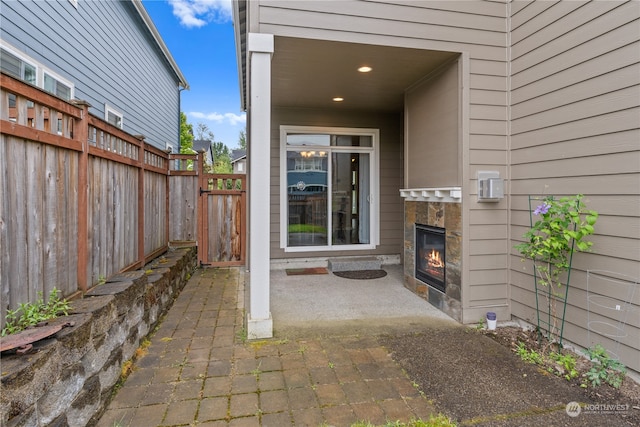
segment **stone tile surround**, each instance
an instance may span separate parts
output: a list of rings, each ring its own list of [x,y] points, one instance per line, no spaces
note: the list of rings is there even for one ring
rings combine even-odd
[[[461,256],[462,230],[461,204],[453,202],[413,201],[405,200],[404,205],[404,285],[411,291],[424,298],[437,308],[458,321],[462,320],[461,295],[461,282],[462,260]],[[444,228],[446,233],[445,261],[446,265],[445,291],[444,293],[415,278],[415,224],[420,224]]]

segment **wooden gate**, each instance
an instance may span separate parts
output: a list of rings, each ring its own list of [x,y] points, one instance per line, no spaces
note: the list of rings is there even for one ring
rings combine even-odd
[[[199,224],[199,243],[198,254],[200,265],[217,267],[228,266],[244,265],[246,253],[246,174],[208,174],[202,173],[200,177]]]

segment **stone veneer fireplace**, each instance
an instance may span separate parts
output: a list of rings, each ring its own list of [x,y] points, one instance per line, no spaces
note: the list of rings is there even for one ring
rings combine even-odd
[[[404,282],[406,287],[427,300],[433,305],[456,320],[461,321],[462,317],[461,306],[461,252],[462,232],[461,203],[454,201],[447,201],[411,200],[407,198],[404,203]],[[445,239],[444,250],[444,257],[445,271],[443,284],[435,283],[427,277],[416,277],[416,227],[422,225],[444,230]]]

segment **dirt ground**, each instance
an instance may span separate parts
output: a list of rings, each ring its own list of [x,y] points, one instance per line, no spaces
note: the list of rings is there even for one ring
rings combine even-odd
[[[495,332],[486,332],[463,326],[442,326],[434,328],[423,328],[420,332],[387,334],[380,337],[381,342],[435,407],[462,426],[468,425],[481,426],[640,426],[640,385],[627,379],[619,390],[606,385],[596,388],[581,388],[578,379],[571,382],[551,374],[536,365],[523,362],[512,349],[518,341],[531,338],[519,328],[500,328]],[[570,402],[582,403],[581,413],[577,414],[566,410]]]

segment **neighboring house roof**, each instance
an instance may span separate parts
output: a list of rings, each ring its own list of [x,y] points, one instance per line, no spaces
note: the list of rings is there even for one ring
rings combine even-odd
[[[199,152],[203,150],[210,153],[212,152],[212,141],[208,140],[194,140],[193,143],[193,149],[197,152]]]
[[[231,153],[231,162],[232,164],[238,161],[246,158],[246,150],[242,149],[233,149]]]
[[[146,26],[149,30],[155,41],[166,59],[175,73],[179,80],[179,84],[185,89],[189,89],[189,85],[166,45],[163,40],[151,18],[144,7],[141,0],[131,0]]]

